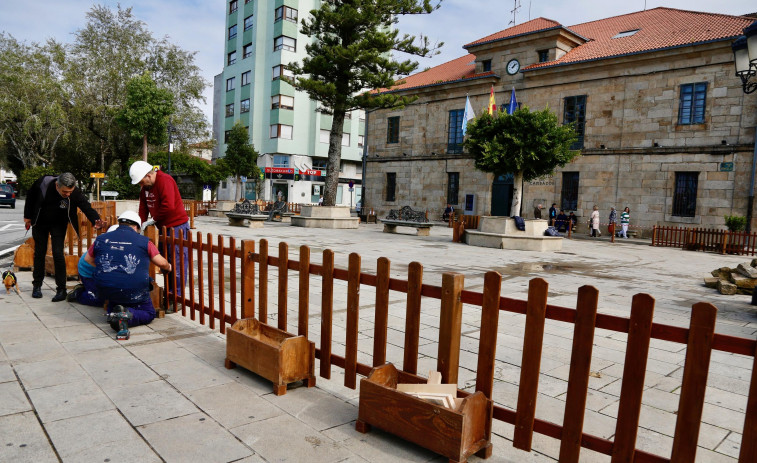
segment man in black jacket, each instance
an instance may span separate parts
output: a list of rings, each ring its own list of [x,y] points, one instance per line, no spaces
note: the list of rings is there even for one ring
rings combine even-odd
[[[24,221],[27,228],[32,227],[32,234],[35,244],[32,298],[42,298],[41,287],[45,273],[45,257],[48,245],[48,236],[51,240],[56,282],[56,294],[52,299],[53,303],[66,299],[66,270],[64,252],[64,241],[68,224],[70,223],[78,235],[77,208],[81,210],[96,228],[101,228],[106,225],[81,192],[76,186],[76,178],[70,173],[64,173],[59,176],[44,176],[37,180],[29,190],[24,207]]]

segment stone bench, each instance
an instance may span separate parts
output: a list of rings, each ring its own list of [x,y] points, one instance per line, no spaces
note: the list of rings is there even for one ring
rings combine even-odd
[[[396,233],[396,229],[398,226],[416,228],[417,232],[416,233],[417,236],[430,236],[430,228],[436,224],[427,222],[425,223],[421,222],[400,220],[380,219],[384,226],[383,232],[390,233]]]
[[[233,226],[245,226],[253,228],[259,228],[263,227],[263,222],[269,218],[269,215],[262,213],[257,205],[246,200],[241,203],[236,204],[232,210],[225,213],[229,220],[229,224]]]

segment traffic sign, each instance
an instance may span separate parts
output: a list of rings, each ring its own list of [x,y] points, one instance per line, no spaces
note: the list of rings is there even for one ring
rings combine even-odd
[[[94,172],[90,173],[90,175],[91,178],[104,178],[105,176],[105,174],[101,172]]]

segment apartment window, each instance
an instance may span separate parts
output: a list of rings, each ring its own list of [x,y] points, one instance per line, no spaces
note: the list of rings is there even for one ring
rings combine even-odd
[[[394,202],[396,199],[396,173],[386,173],[386,190],[385,201],[390,202]]]
[[[579,96],[566,97],[564,100],[564,113],[563,122],[564,124],[575,123],[574,128],[579,138],[571,145],[571,149],[579,149],[583,148],[584,138],[586,107],[586,95],[581,95]]]
[[[459,205],[459,172],[448,172],[447,200],[447,203],[451,205]]]
[[[246,31],[253,28],[253,15],[250,15],[244,19],[244,30]]]
[[[237,0],[233,0],[229,2],[229,14],[231,14],[236,12],[238,8],[238,2]]]
[[[350,141],[351,141],[350,137],[350,133],[343,133],[342,136],[342,146],[350,146]]]
[[[673,198],[673,204],[672,215],[682,217],[694,217],[696,213],[696,201],[698,182],[698,172],[675,172],[675,188]]]
[[[249,3],[253,0],[245,0],[245,4]]]
[[[549,61],[549,50],[540,50],[536,53],[538,53],[538,61],[541,62],[545,62]]]
[[[289,167],[289,163],[290,157],[287,155],[274,155],[273,158],[273,167],[283,168],[287,168]]]
[[[685,84],[681,85],[680,90],[679,115],[678,123],[683,125],[704,123],[705,106],[707,85],[706,81],[701,83]]]
[[[286,69],[284,65],[277,65],[272,68],[272,80],[278,79],[282,76],[292,78],[295,76],[291,70]]]
[[[448,144],[448,148],[447,149],[448,153],[462,153],[463,149],[463,136],[462,125],[464,110],[462,109],[449,111]]]
[[[281,21],[282,19],[297,23],[298,10],[285,6],[281,6],[275,10],[275,22]]]
[[[241,74],[241,85],[244,86],[249,85],[250,83],[250,81],[251,71],[247,71]]]
[[[313,159],[312,168],[315,170],[320,170],[325,172],[327,170],[328,166],[328,160],[326,159]]]
[[[364,136],[362,135],[358,135],[358,148],[362,148],[364,145]]]
[[[232,77],[226,80],[226,91],[230,91],[234,90],[235,86],[235,77]]]
[[[252,43],[248,43],[243,46],[243,59],[250,57],[252,55],[253,49]]]
[[[226,105],[225,114],[226,117],[230,117],[234,116],[234,104],[232,103]]]
[[[293,126],[289,125],[279,124],[274,124],[270,126],[270,138],[292,139],[293,135]]]
[[[491,71],[492,67],[492,63],[491,59],[487,60],[483,60],[482,63],[482,70],[483,72],[487,72]]]
[[[400,119],[399,115],[394,117],[389,117],[387,120],[387,143],[399,143],[399,125]]]
[[[229,40],[235,38],[237,35],[237,26],[236,24],[228,28],[228,38]]]
[[[233,52],[228,53],[227,58],[227,65],[231,65],[235,64],[236,60],[236,51],[231,51]]]
[[[319,139],[320,143],[324,143],[327,144],[329,143],[330,135],[330,130],[321,129],[319,133]]]
[[[249,112],[250,108],[250,99],[245,99],[240,102],[240,113],[245,113]]]
[[[296,51],[296,39],[286,36],[277,36],[274,41],[274,51],[281,50]]]
[[[579,180],[579,172],[563,172],[562,177],[561,202],[561,208],[566,211],[575,211],[577,208]]]
[[[224,134],[224,142],[225,144],[228,143],[228,139],[230,132],[231,131],[225,131]]]
[[[276,95],[271,98],[271,109],[290,109],[290,110],[294,108],[294,97],[290,96],[282,95]]]

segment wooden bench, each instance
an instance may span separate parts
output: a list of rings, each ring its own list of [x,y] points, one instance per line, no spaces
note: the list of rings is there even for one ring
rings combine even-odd
[[[252,203],[246,200],[241,203],[236,204],[232,210],[225,213],[229,220],[229,225],[236,226],[245,226],[253,228],[263,228],[263,222],[267,220],[269,216],[261,212],[256,204]]]
[[[413,210],[410,206],[405,206],[398,210],[390,210],[389,214],[381,221],[384,225],[383,231],[387,233],[396,233],[397,226],[417,228],[416,236],[430,236],[430,228],[435,225],[427,220],[427,212]]]

